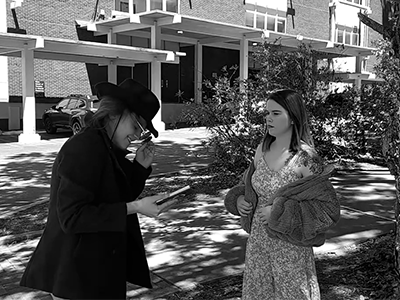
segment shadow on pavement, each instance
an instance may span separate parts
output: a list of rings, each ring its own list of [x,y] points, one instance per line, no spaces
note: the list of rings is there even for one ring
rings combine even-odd
[[[64,130],[58,130],[58,132],[54,134],[49,134],[43,131],[39,131],[36,133],[40,135],[41,140],[51,140],[64,138],[68,138],[72,136],[72,131]],[[18,132],[6,133],[1,134],[0,137],[0,144],[14,143],[18,143],[18,137],[20,133],[23,133],[19,131]]]
[[[1,280],[0,291],[0,299],[33,299],[50,300],[51,296],[46,293],[19,286],[20,280],[26,265],[32,253],[36,246],[38,239],[36,239],[26,242],[16,244],[11,246],[5,247],[1,237],[0,242],[0,276]]]
[[[17,208],[49,197],[49,191],[52,165],[57,153],[53,152],[44,153],[38,152],[25,153],[12,155],[3,158],[0,162],[0,215],[1,215]]]
[[[190,287],[199,282],[243,271],[245,245],[247,234],[239,227],[239,217],[229,214],[224,207],[223,199],[227,191],[217,189],[208,195],[198,190],[196,196],[163,214],[157,219],[139,216],[150,268],[155,274],[180,287]],[[332,182],[341,196],[342,214],[339,224],[329,232],[325,250],[331,249],[352,244],[390,230],[394,224],[391,220],[394,215],[393,206],[395,197],[394,180],[385,168],[346,171],[339,171],[336,177],[332,178]],[[16,153],[0,157],[0,214],[36,200],[48,197],[51,167],[60,145],[53,150],[45,152]],[[203,139],[186,132],[184,136],[166,132],[163,138],[155,139],[157,150],[153,167],[153,175],[201,168],[211,162],[211,156],[201,144]],[[38,240],[36,239],[9,247],[2,247],[2,239],[7,237],[0,237],[0,277],[12,285],[7,287],[7,292],[14,289],[16,296],[20,292],[15,284],[15,279],[19,277]],[[147,295],[149,290],[141,289],[135,292],[138,297]],[[5,286],[2,280],[0,284],[0,299]],[[133,145],[130,150],[134,152],[137,146]],[[377,216],[367,215],[362,212],[368,212]],[[34,293],[30,290],[24,293]],[[44,294],[38,294],[38,299]],[[36,299],[34,295],[29,299]]]
[[[343,205],[389,218],[394,218],[394,204],[395,194],[394,179],[387,169],[382,168],[380,169],[367,169],[341,172],[331,181],[343,197],[341,204]]]
[[[222,195],[215,197],[198,194],[195,200],[181,204],[176,208],[165,213],[156,219],[140,216],[141,225],[150,267],[155,273],[183,288],[187,288],[196,283],[209,279],[242,272],[247,234],[239,227],[239,218],[226,212]]]
[[[0,156],[0,216],[3,214],[22,206],[41,200],[49,197],[49,191],[52,165],[60,147],[61,147],[65,139],[56,144],[48,145],[44,142],[37,146],[38,151],[18,153],[8,150],[11,154]],[[170,140],[166,140],[156,141],[156,155],[153,164],[153,171],[152,176],[162,173],[175,172],[190,169],[205,167],[211,162],[210,156],[206,149],[201,145],[201,138],[189,138],[178,142]],[[134,144],[130,149],[134,153],[128,157],[133,159],[136,146]],[[0,143],[0,154],[2,145]]]

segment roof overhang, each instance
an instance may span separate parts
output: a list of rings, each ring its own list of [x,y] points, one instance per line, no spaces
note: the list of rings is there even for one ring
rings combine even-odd
[[[136,63],[140,63],[156,61],[172,63],[179,63],[179,57],[187,55],[185,53],[128,46],[91,42],[62,39],[47,37],[6,33],[0,33],[0,55],[7,56],[21,57],[21,50],[29,49],[34,51],[34,58],[43,59],[69,61],[102,64],[110,64],[126,66],[132,66]]]
[[[381,78],[376,77],[376,75],[372,73],[335,73],[335,77],[341,79],[341,82],[354,83],[356,79],[357,80],[362,80],[363,83],[374,83],[381,82],[385,81]]]
[[[156,25],[161,27],[161,39],[163,40],[191,44],[199,44],[226,48],[239,49],[239,44],[242,39],[257,43],[266,41],[279,46],[288,51],[293,51],[302,43],[309,45],[314,49],[329,57],[340,57],[363,56],[373,55],[373,48],[354,46],[336,43],[326,40],[314,39],[299,35],[292,35],[220,22],[202,19],[190,16],[186,16],[174,13],[155,10],[154,11],[132,14],[117,11],[113,11],[110,19],[93,22],[87,22],[77,21],[82,27],[86,27],[88,31],[93,31],[97,35],[102,35],[110,33],[115,33],[141,37],[150,38],[150,27]]]

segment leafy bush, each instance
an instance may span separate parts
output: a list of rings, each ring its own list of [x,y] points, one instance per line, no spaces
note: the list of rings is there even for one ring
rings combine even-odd
[[[326,159],[331,160],[368,154],[376,156],[381,156],[380,136],[387,118],[386,112],[379,109],[384,106],[385,101],[380,85],[373,86],[369,85],[363,86],[361,90],[351,87],[346,88],[342,93],[332,92],[332,82],[339,82],[330,69],[328,60],[320,60],[320,55],[308,46],[302,44],[297,51],[286,53],[277,45],[265,44],[258,48],[252,58],[260,64],[259,72],[243,83],[236,78],[238,67],[224,68],[221,75],[213,82],[207,80],[204,84],[205,96],[201,104],[193,104],[183,117],[184,121],[195,126],[206,126],[212,133],[208,146],[212,148],[218,165],[230,171],[241,172],[247,167],[254,155],[254,151],[265,133],[265,105],[269,93],[278,89],[293,89],[301,94],[308,110],[312,133],[317,151]]]
[[[198,104],[193,104],[183,117],[184,121],[194,126],[205,126],[211,131],[212,135],[207,146],[214,152],[217,164],[227,170],[235,172],[241,172],[247,167],[254,154],[254,150],[260,142],[264,133],[264,115],[263,111],[265,100],[265,96],[257,92],[258,89],[252,81],[243,84],[243,90],[240,83],[234,77],[238,67],[233,67],[228,70],[224,68],[221,76],[216,79],[215,83],[208,81],[204,82],[205,88],[209,90],[210,97],[204,99],[202,103]]]

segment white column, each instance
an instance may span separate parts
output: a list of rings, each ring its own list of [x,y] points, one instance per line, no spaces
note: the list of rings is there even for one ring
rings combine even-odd
[[[362,57],[360,56],[356,56],[355,65],[355,72],[356,74],[360,74],[362,71]]]
[[[117,65],[114,64],[112,60],[108,66],[108,81],[112,83],[117,84]],[[108,44],[116,44],[116,34],[110,33],[108,33],[107,36],[107,40]]]
[[[0,56],[0,102],[9,102],[9,92],[8,71],[8,58],[5,56]],[[2,33],[6,33],[7,31],[7,13],[8,9],[6,0],[0,0],[0,32]]]
[[[202,102],[202,83],[203,63],[203,46],[198,41],[195,47],[195,71],[194,78],[195,90],[194,88],[195,96],[195,103],[197,103],[198,104]]]
[[[154,58],[151,64],[151,88],[152,92],[156,95],[159,100],[160,104],[160,109],[157,114],[152,121],[155,128],[160,132],[165,131],[165,124],[162,120],[162,106],[161,83],[161,62]],[[157,49],[161,50],[161,28],[158,26],[156,20],[153,26],[151,26],[151,49]]]
[[[336,24],[336,2],[332,2],[329,4],[330,16],[330,40],[331,42],[335,42]]]
[[[243,82],[243,80],[247,80],[248,78],[248,53],[249,49],[248,44],[248,40],[244,38],[243,37],[240,41],[240,81]],[[241,82],[241,89],[243,89],[243,85]]]
[[[366,26],[361,22],[360,22],[359,39],[359,46],[363,47],[367,46],[365,42],[365,34]]]
[[[40,136],[36,132],[36,106],[34,94],[34,51],[26,49],[22,51],[22,80],[23,102],[23,133],[19,135],[18,140],[21,143],[28,143],[35,142],[40,140]]]

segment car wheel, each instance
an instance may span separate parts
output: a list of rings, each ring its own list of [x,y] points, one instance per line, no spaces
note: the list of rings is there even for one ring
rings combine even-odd
[[[56,133],[57,129],[57,128],[52,125],[52,122],[50,118],[46,118],[44,121],[45,129],[48,134],[52,134]]]
[[[82,129],[82,127],[80,123],[78,122],[80,121],[74,121],[72,125],[72,130],[74,135],[75,135],[81,131]]]

